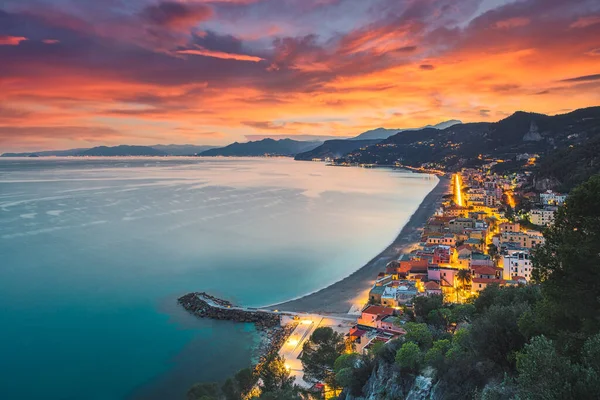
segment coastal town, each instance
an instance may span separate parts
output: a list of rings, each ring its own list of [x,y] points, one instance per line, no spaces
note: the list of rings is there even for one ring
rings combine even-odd
[[[225,319],[274,326],[278,324],[283,328],[266,347],[265,354],[279,354],[296,385],[326,398],[334,398],[338,393],[324,383],[304,378],[302,356],[303,348],[317,329],[328,329],[343,337],[349,353],[365,355],[378,350],[382,345],[406,335],[405,325],[415,318],[414,305],[421,299],[438,296],[445,305],[472,303],[488,286],[507,287],[528,285],[532,278],[532,250],[544,243],[543,229],[553,223],[555,211],[565,202],[567,195],[548,190],[538,193],[527,191],[528,175],[526,171],[504,174],[492,172],[499,161],[491,159],[490,163],[478,168],[463,168],[460,172],[445,174],[424,167],[417,172],[439,175],[445,192],[438,195],[434,211],[418,229],[417,240],[402,246],[400,254],[383,264],[377,263],[388,258],[381,257],[370,264],[384,266],[372,279],[370,288],[347,303],[348,313],[325,311],[301,310],[307,305],[300,300],[282,304],[279,308],[245,309],[226,302],[220,305],[205,298],[206,294],[190,294],[182,305],[203,318],[208,316],[197,312],[197,306],[190,307],[189,300],[210,310],[208,318]]]
[[[423,228],[420,242],[414,245],[411,251],[401,254],[399,258],[388,263],[385,269],[378,274],[357,322],[348,333],[348,337],[355,343],[357,352],[366,353],[375,343],[385,343],[405,334],[403,314],[412,307],[417,297],[438,295],[443,297],[444,303],[460,303],[470,302],[489,285],[506,286],[528,285],[532,277],[531,251],[537,246],[544,243],[542,232],[545,227],[552,224],[557,207],[563,204],[567,195],[550,191],[537,194],[522,191],[528,177],[523,173],[501,175],[489,172],[495,163],[477,169],[467,168],[452,175],[451,193],[444,197],[443,202]],[[532,207],[527,211],[517,210],[516,198]]]

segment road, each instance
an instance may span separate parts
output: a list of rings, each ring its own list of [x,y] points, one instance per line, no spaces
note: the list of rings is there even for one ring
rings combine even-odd
[[[295,383],[300,386],[308,389],[311,385],[303,380],[304,373],[301,361],[299,358],[304,344],[310,337],[315,330],[320,327],[330,327],[340,333],[346,334],[352,326],[356,323],[356,319],[346,318],[336,318],[328,317],[316,314],[305,314],[300,318],[300,322],[278,353],[285,359],[286,366],[290,371],[291,375],[295,377]],[[287,322],[284,318],[283,323]]]

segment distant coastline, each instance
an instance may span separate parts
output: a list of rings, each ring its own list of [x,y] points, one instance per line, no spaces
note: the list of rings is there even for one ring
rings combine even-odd
[[[353,301],[358,295],[371,287],[378,273],[382,271],[388,262],[394,259],[419,240],[420,236],[420,230],[428,219],[432,216],[442,199],[449,191],[451,180],[446,176],[440,176],[437,184],[426,196],[392,243],[387,246],[384,250],[366,264],[345,278],[324,288],[303,296],[280,303],[266,306],[260,308],[267,309],[278,309],[284,311],[313,313],[337,315],[347,314],[352,306]]]

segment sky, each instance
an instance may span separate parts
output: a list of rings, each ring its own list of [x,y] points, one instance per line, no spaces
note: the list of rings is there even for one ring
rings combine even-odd
[[[0,152],[131,144],[184,143],[217,145],[269,136],[322,135],[348,137],[376,127],[411,128],[457,118],[465,122],[500,120],[518,110],[555,114],[583,107],[600,105],[600,0],[104,0],[4,0],[0,2]]]

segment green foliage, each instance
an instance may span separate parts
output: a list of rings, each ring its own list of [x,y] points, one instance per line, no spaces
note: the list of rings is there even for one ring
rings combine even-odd
[[[526,339],[519,329],[518,321],[521,316],[527,309],[527,305],[521,304],[514,304],[508,306],[498,305],[494,305],[489,308],[486,313],[474,322],[471,328],[471,343],[476,352],[482,356],[487,358],[505,369],[510,369],[514,367],[515,357],[515,352],[522,348],[526,341]]]
[[[470,322],[472,320],[476,310],[474,304],[465,303],[467,304],[460,304],[455,306],[450,309],[451,312],[450,317],[450,321],[454,323]]]
[[[329,327],[320,327],[315,330],[308,341],[304,343],[301,359],[304,371],[304,379],[308,382],[325,382],[332,386],[336,386],[334,372],[334,363],[345,349],[344,337]]]
[[[253,388],[256,383],[257,379],[253,375],[252,369],[246,368],[237,372],[233,378],[228,378],[225,382],[221,388],[221,390],[224,395],[226,400],[237,400],[241,398],[243,394],[247,393]]]
[[[410,322],[405,324],[406,333],[404,336],[405,341],[409,342],[413,342],[423,349],[427,349],[431,347],[433,340],[431,332],[426,324]]]
[[[422,320],[428,316],[430,312],[438,309],[442,308],[443,304],[443,296],[439,295],[433,295],[431,296],[420,296],[415,298],[413,303],[414,307],[414,312],[416,316]]]
[[[353,368],[349,367],[346,367],[336,371],[335,379],[341,387],[349,387],[351,386],[354,379],[354,373]]]
[[[451,348],[451,341],[447,339],[443,339],[434,342],[432,348],[428,350],[425,356],[425,363],[438,369],[443,365],[447,351]]]
[[[543,311],[547,326],[554,330],[548,333],[551,337],[560,341],[562,346],[572,347],[575,351],[580,346],[585,337],[600,331],[600,297],[597,292],[600,285],[600,214],[598,203],[600,196],[600,175],[596,175],[579,187],[573,190],[567,199],[565,206],[561,207],[556,214],[554,224],[544,232],[546,242],[535,251],[533,262],[533,276],[535,280],[542,283],[542,290],[548,304]]]
[[[261,381],[260,387],[263,392],[275,392],[288,389],[293,387],[294,377],[291,377],[289,371],[285,365],[285,361],[279,354],[275,353],[269,356],[259,374]]]
[[[517,356],[517,368],[519,373],[518,380],[520,391],[524,398],[545,400],[554,399],[570,399],[573,391],[573,387],[571,383],[573,370],[569,359],[559,355],[556,350],[552,341],[542,336],[533,339],[531,343],[525,346],[525,350]]]
[[[396,355],[395,360],[397,364],[402,370],[413,373],[417,373],[419,370],[423,360],[423,356],[419,347],[416,343],[410,342],[405,342],[402,346],[398,351]]]
[[[186,396],[188,400],[217,400],[220,393],[218,385],[215,383],[199,383],[192,386],[188,391]]]
[[[334,371],[338,373],[341,369],[354,367],[357,363],[360,357],[358,353],[346,353],[341,355],[335,360],[334,365]]]

